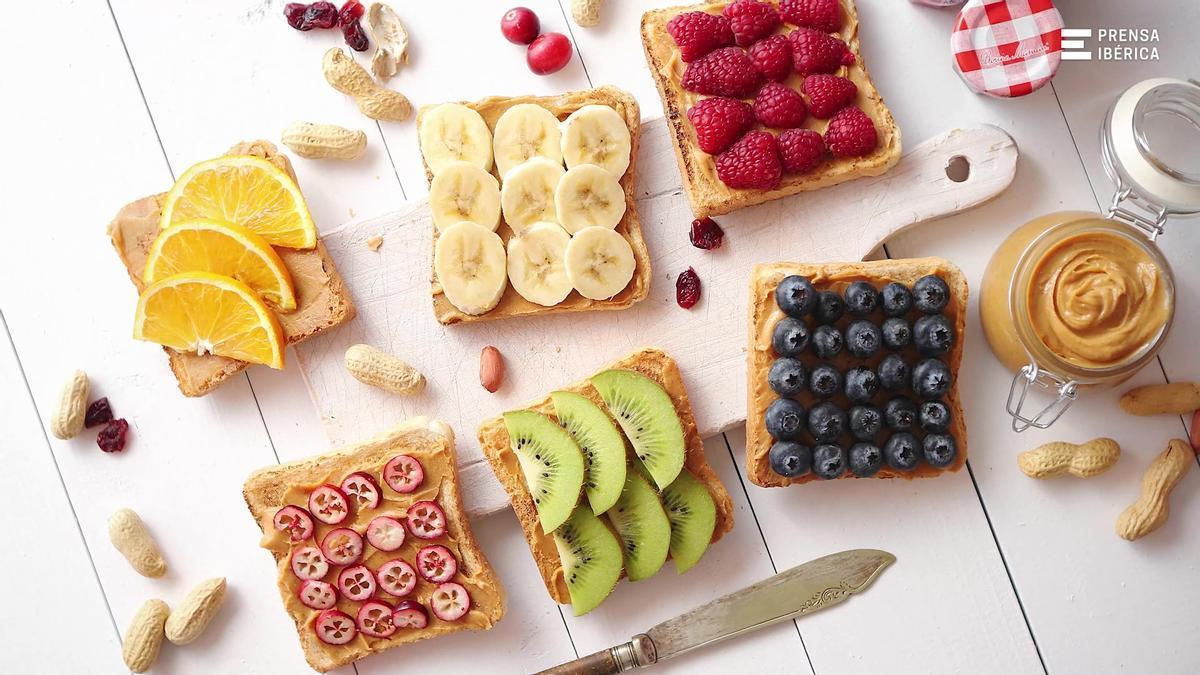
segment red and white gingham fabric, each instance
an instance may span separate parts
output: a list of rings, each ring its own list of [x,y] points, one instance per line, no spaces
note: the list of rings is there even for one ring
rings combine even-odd
[[[1022,96],[1038,89],[1053,77],[1061,61],[1061,45],[1062,17],[1051,0],[970,0],[960,11],[951,39],[955,68],[969,87],[975,92],[997,97],[1011,97]]]

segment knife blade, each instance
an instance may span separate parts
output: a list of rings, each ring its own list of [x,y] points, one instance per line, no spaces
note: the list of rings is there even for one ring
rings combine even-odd
[[[800,618],[840,603],[866,589],[885,568],[897,559],[891,553],[870,549],[854,549],[833,554],[804,563],[741,590],[722,597],[659,624],[625,643],[543,671],[538,675],[610,675],[653,664],[689,651],[783,621]]]

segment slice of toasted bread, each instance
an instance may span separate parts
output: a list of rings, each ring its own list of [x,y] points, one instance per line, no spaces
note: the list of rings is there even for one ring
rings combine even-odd
[[[891,113],[871,80],[860,51],[858,14],[853,0],[841,0],[843,24],[836,36],[844,40],[856,58],[855,63],[835,73],[853,81],[858,89],[857,104],[874,122],[880,140],[876,150],[866,156],[853,158],[827,158],[816,170],[800,175],[785,174],[779,186],[773,190],[735,189],[727,187],[716,175],[714,158],[700,150],[694,128],[685,113],[701,96],[683,89],[680,83],[685,67],[674,39],[667,33],[667,22],[683,12],[699,10],[719,15],[728,3],[720,2],[669,8],[645,12],[641,24],[643,47],[664,106],[666,118],[672,128],[683,187],[697,217],[718,215],[801,192],[838,184],[859,177],[880,175],[897,163],[901,155],[901,135]],[[828,121],[809,116],[803,127],[824,133]],[[794,72],[784,83],[798,90],[804,78]],[[783,33],[793,29],[785,24],[778,32]]]
[[[508,493],[550,596],[559,604],[571,604],[560,558],[552,536],[543,532],[529,491],[515,455],[511,449],[507,429],[502,418],[496,417],[482,423],[478,431],[479,440],[495,474]],[[716,523],[711,542],[716,542],[733,527],[733,508],[728,492],[706,459],[703,442],[699,435],[688,398],[677,365],[666,353],[654,348],[644,348],[600,370],[625,369],[641,373],[659,384],[670,395],[684,430],[686,446],[685,466],[708,490],[716,505]],[[598,391],[585,379],[562,389],[583,395],[604,408],[603,401]],[[527,407],[555,419],[553,402],[547,397]]]
[[[527,301],[509,284],[496,307],[481,315],[470,315],[462,312],[445,298],[435,273],[431,271],[434,314],[443,325],[552,313],[624,309],[645,298],[648,294],[651,278],[650,259],[642,233],[634,196],[640,132],[640,114],[637,102],[630,94],[609,85],[595,89],[570,92],[553,96],[488,97],[479,101],[462,103],[480,113],[490,129],[494,130],[497,120],[508,109],[516,104],[531,103],[544,107],[561,120],[586,105],[596,104],[610,106],[624,119],[631,135],[631,153],[629,167],[619,181],[625,193],[626,211],[616,229],[631,245],[635,260],[634,274],[628,285],[618,294],[606,300],[591,300],[573,290],[564,301],[550,308]],[[502,218],[497,232],[507,247],[508,240],[515,234]],[[425,113],[431,106],[425,106],[418,111],[417,124],[419,130]],[[432,182],[433,177],[426,164],[427,181]],[[500,180],[497,169],[493,167],[492,173]],[[433,240],[436,246],[436,231]]]
[[[274,247],[292,277],[298,309],[287,313],[277,313],[287,344],[291,345],[335,327],[353,318],[356,312],[352,300],[324,246],[319,239],[315,249],[303,250]],[[165,197],[163,193],[140,199],[122,207],[107,229],[112,243],[139,293],[145,288],[142,276],[149,250],[158,234],[161,209]],[[247,367],[248,363],[220,356],[185,353],[164,347],[181,391],[186,396],[202,396]],[[253,155],[266,159],[296,179],[289,160],[268,141],[241,142],[229,150],[226,155]]]
[[[767,383],[768,372],[775,355],[771,344],[775,324],[785,316],[777,307],[774,295],[777,285],[785,276],[798,275],[808,277],[818,291],[831,290],[840,293],[853,281],[864,280],[879,288],[893,281],[909,286],[922,277],[931,274],[941,277],[951,289],[951,299],[943,311],[955,328],[955,338],[951,351],[942,357],[954,377],[953,385],[944,400],[951,413],[951,425],[948,432],[956,441],[958,456],[951,466],[939,469],[922,462],[911,472],[897,471],[884,464],[874,478],[925,478],[960,469],[966,460],[968,448],[966,427],[958,392],[958,376],[965,340],[968,288],[965,276],[953,263],[941,258],[927,258],[820,264],[778,263],[757,265],[753,270],[750,285],[749,343],[747,373],[748,401],[747,413],[746,472],[752,483],[765,487],[776,487],[819,480],[811,471],[795,478],[785,478],[771,470],[768,453],[775,440],[766,432],[764,417],[767,406],[778,397]],[[874,368],[887,352],[885,347],[874,357],[863,362],[843,352],[833,361],[841,372],[852,364],[864,364]],[[795,397],[807,411],[818,401],[808,390]],[[873,402],[880,407],[896,393],[881,390]],[[921,357],[911,345],[901,352],[911,364]],[[808,370],[819,361],[814,355],[807,353],[800,359]],[[839,393],[832,401],[847,410],[851,403]],[[853,441],[848,431],[837,441],[847,449]],[[853,317],[844,316],[836,325],[843,330]],[[911,321],[920,314],[913,309],[906,318]],[[925,434],[914,428],[913,434],[920,440]],[[856,477],[848,469],[842,478]],[[885,427],[880,439],[888,433]]]
[[[400,645],[459,631],[489,629],[504,615],[505,595],[499,580],[473,535],[462,504],[452,430],[441,421],[415,418],[364,442],[313,458],[260,469],[247,478],[243,492],[248,508],[263,532],[261,545],[272,553],[278,566],[278,587],[287,612],[294,621],[307,662],[321,673]],[[471,610],[454,623],[440,620],[430,611],[426,629],[399,629],[391,638],[366,638],[360,634],[347,645],[333,646],[319,640],[311,625],[320,612],[302,605],[296,597],[300,581],[291,571],[290,556],[295,547],[318,545],[322,537],[336,527],[351,527],[361,534],[371,519],[384,514],[402,520],[410,504],[422,500],[437,500],[446,516],[447,534],[434,540],[423,540],[409,534],[401,548],[388,554],[365,544],[363,561],[373,572],[385,561],[400,557],[415,567],[417,549],[429,544],[440,544],[450,548],[458,562],[458,571],[452,580],[467,588],[471,596]],[[314,538],[295,544],[272,526],[276,510],[288,504],[308,509],[308,490],[325,483],[339,484],[344,477],[360,470],[374,477],[384,496],[379,508],[352,513],[351,517],[334,527],[317,522]],[[382,467],[397,454],[408,454],[422,463],[425,473],[424,483],[412,494],[394,493],[380,477]],[[422,580],[405,599],[416,599],[429,610],[429,598],[437,584]],[[340,597],[336,607],[354,618],[359,604]],[[337,586],[338,567],[332,565],[324,580]],[[398,600],[377,589],[374,597],[393,604]]]

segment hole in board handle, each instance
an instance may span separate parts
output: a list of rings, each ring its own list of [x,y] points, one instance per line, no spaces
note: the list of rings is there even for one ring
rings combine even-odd
[[[953,182],[961,183],[967,180],[970,175],[970,161],[964,156],[960,155],[956,155],[949,158],[945,167],[946,176]]]

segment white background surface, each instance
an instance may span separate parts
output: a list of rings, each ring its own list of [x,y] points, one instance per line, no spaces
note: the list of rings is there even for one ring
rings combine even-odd
[[[249,1],[48,0],[26,7],[9,31],[9,66],[0,70],[4,142],[0,149],[0,313],[0,482],[7,507],[0,568],[8,582],[0,639],[5,673],[121,673],[120,632],[147,596],[175,602],[203,577],[228,576],[227,604],[202,639],[185,648],[166,647],[154,673],[300,673],[308,671],[274,587],[274,567],[240,498],[241,482],[253,468],[324,451],[327,443],[297,370],[253,369],[201,400],[179,396],[158,348],[129,339],[135,296],[103,230],[123,202],[166,189],[180,171],[244,138],[274,138],[295,118],[367,129],[369,153],[356,163],[294,162],[321,229],[389,210],[426,192],[412,123],[374,125],[322,80],[319,57],[341,39],[336,32],[295,33],[281,20],[281,2]],[[1137,419],[1124,416],[1114,404],[1119,391],[1090,395],[1051,431],[1013,435],[1002,410],[1009,376],[988,351],[972,306],[961,384],[971,438],[968,470],[930,482],[841,481],[788,490],[761,490],[742,480],[742,432],[709,439],[708,454],[735,499],[737,527],[685,578],[666,570],[650,581],[621,585],[607,603],[585,618],[565,616],[546,596],[513,516],[503,513],[477,522],[475,530],[508,590],[509,613],[496,629],[402,648],[358,663],[357,672],[528,672],[608,646],[696,604],[808,559],[845,548],[867,546],[893,551],[899,561],[864,595],[829,611],[678,660],[659,672],[721,672],[749,666],[760,672],[1189,673],[1200,669],[1196,624],[1200,471],[1187,475],[1171,500],[1172,516],[1162,530],[1132,545],[1113,534],[1115,517],[1136,495],[1144,465],[1184,428],[1178,418]],[[1120,90],[1144,76],[1200,74],[1200,7],[1191,2],[1062,1],[1060,7],[1070,27],[1151,27],[1160,30],[1159,63],[1064,63],[1052,86],[1017,101],[996,101],[969,94],[950,69],[947,41],[954,14],[894,0],[860,0],[864,56],[910,147],[952,126],[991,122],[1010,130],[1022,150],[1017,179],[1007,193],[984,207],[898,235],[885,248],[890,256],[944,255],[961,265],[976,291],[987,258],[1007,232],[1030,217],[1061,208],[1094,208],[1112,192],[1099,164],[1096,138],[1102,113]],[[508,3],[471,2],[396,3],[413,39],[413,63],[391,83],[419,104],[500,94],[549,93],[612,83],[636,95],[648,119],[662,110],[643,61],[637,25],[646,2],[610,0],[601,28],[569,27],[558,1],[529,1],[547,30],[570,31],[579,51],[564,71],[542,79],[527,72],[522,50],[503,41],[496,26]],[[1200,320],[1188,300],[1200,294],[1200,229],[1183,220],[1162,239],[1175,267],[1180,310],[1159,368],[1148,367],[1134,382],[1200,379]],[[47,436],[47,417],[66,373],[81,367],[131,425],[130,446],[121,456],[100,453],[88,434],[66,443]],[[1016,471],[1015,454],[1046,440],[1079,440],[1114,436],[1126,452],[1112,472],[1091,481],[1034,482]],[[166,551],[171,572],[161,580],[135,574],[107,541],[106,517],[122,505],[139,510]]]

